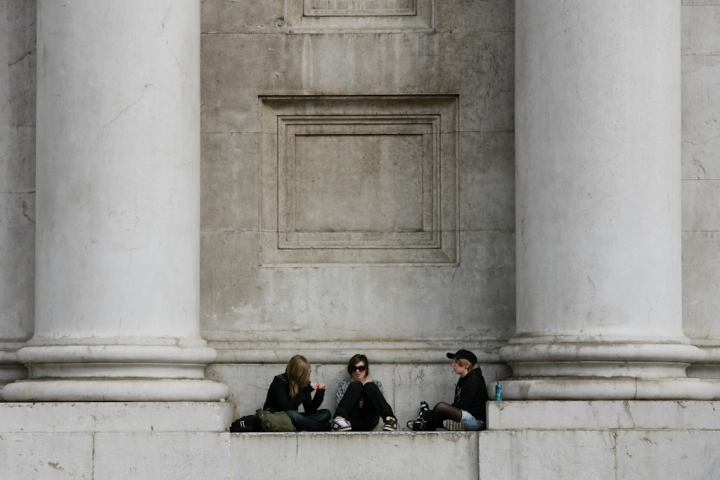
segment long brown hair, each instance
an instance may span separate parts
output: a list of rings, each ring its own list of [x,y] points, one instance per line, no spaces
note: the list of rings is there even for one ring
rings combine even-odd
[[[310,365],[306,358],[301,355],[296,355],[291,358],[286,367],[286,373],[289,383],[289,394],[290,398],[296,397],[302,388],[303,388],[309,383],[310,373],[311,372]]]

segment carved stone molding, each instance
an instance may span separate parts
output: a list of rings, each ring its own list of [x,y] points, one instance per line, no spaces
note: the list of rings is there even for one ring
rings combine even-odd
[[[263,156],[262,167],[262,264],[458,264],[457,140],[457,96],[374,97],[262,97]]]
[[[334,17],[355,16],[395,16],[408,15],[413,16],[417,15],[417,0],[303,0],[303,5],[304,9],[303,13],[305,17],[313,17],[330,16]]]
[[[288,0],[287,9],[288,26],[291,33],[339,32],[430,31],[434,30],[434,0]]]

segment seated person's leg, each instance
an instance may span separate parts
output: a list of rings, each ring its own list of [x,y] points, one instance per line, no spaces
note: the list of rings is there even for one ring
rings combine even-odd
[[[392,409],[384,397],[378,386],[374,383],[370,382],[364,385],[363,394],[364,398],[372,404],[383,420],[389,416],[394,416]]]
[[[304,418],[302,414],[296,410],[288,410],[284,412],[290,417],[290,418],[293,424],[298,431],[300,431],[301,422],[305,419]]]
[[[329,422],[331,417],[331,412],[327,409],[321,409],[309,414],[305,414],[306,418],[322,424]]]
[[[348,419],[349,413],[355,406],[363,391],[363,383],[355,381],[350,383],[343,397],[339,403],[338,407],[335,413],[335,417],[343,417]]]
[[[434,431],[441,426],[443,420],[450,419],[458,422],[462,420],[462,410],[444,402],[440,402],[431,410],[425,413],[424,418],[426,421],[426,431]]]
[[[467,431],[480,431],[485,429],[484,422],[477,419],[468,412],[463,410],[462,413],[462,421]]]
[[[359,431],[370,431],[374,429],[379,422],[380,416],[379,412],[372,402],[371,402],[365,396],[364,404],[362,409],[360,409],[360,426]]]
[[[352,431],[363,431],[363,409],[361,409],[356,406],[356,407],[350,410],[347,417],[345,417],[351,424]]]
[[[297,411],[298,410],[288,410],[286,412],[290,418],[293,424],[298,431],[329,431],[329,424],[327,424],[327,420],[324,422],[319,422],[312,417],[312,414],[308,415]],[[321,413],[321,418],[328,415],[329,411],[325,410],[323,411],[328,413]]]

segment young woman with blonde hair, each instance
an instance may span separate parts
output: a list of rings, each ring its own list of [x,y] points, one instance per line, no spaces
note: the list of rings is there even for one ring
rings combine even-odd
[[[275,376],[269,388],[263,410],[272,409],[277,412],[282,411],[287,413],[296,429],[300,431],[330,431],[329,421],[331,416],[330,410],[324,409],[318,410],[324,399],[325,385],[320,382],[310,382],[310,376],[311,370],[310,365],[306,358],[300,355],[296,355],[291,358],[286,367],[285,373]],[[302,404],[305,412],[299,412],[298,408]],[[315,395],[311,395],[315,389]]]

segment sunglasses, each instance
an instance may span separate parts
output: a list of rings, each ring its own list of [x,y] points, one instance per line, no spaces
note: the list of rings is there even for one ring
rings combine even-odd
[[[366,366],[364,365],[359,365],[361,366],[356,366],[350,367],[350,371],[353,372],[357,371],[362,372],[366,371]]]

